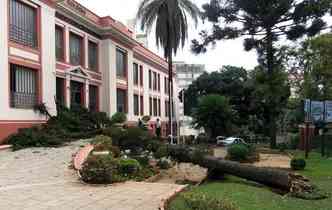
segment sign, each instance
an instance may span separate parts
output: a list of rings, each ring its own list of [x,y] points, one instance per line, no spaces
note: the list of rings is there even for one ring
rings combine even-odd
[[[311,107],[310,103],[311,103],[310,99],[306,99],[304,102],[304,111],[305,121],[307,121],[307,122],[311,120]]]
[[[317,122],[318,121],[323,121],[324,119],[324,102],[320,101],[311,101],[311,114],[312,120]]]
[[[330,123],[332,123],[332,101],[325,101],[325,122]]]

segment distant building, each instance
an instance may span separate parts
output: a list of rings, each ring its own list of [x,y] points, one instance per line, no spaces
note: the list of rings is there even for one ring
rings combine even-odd
[[[183,90],[188,88],[199,76],[205,72],[205,65],[199,64],[187,64],[184,62],[175,62],[174,65],[175,65],[177,74],[176,75],[176,81],[178,88],[178,93],[177,95]],[[191,125],[192,119],[191,117],[187,116],[184,115],[184,104],[179,102],[178,105],[178,114],[180,122],[180,134],[183,135],[198,135],[200,131],[193,129]]]

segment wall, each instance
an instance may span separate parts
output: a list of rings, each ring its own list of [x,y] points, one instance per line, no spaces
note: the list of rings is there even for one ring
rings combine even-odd
[[[41,51],[42,56],[34,58],[34,54],[27,52],[23,49],[19,49],[14,47],[9,48],[8,37],[8,0],[1,0],[0,3],[0,67],[0,77],[3,78],[0,84],[0,96],[1,100],[0,107],[0,141],[10,133],[9,131],[15,131],[19,128],[34,124],[38,124],[46,120],[45,117],[38,115],[31,109],[15,109],[10,107],[9,98],[10,100],[9,79],[9,52],[22,58],[18,59],[23,63],[28,63],[32,59],[37,59],[41,62],[42,92],[42,102],[44,102],[49,109],[51,114],[56,114],[56,109],[54,101],[55,89],[55,62],[54,41],[55,43],[54,29],[55,17],[54,19],[55,10],[47,5],[35,0],[33,2],[40,5],[41,11]]]

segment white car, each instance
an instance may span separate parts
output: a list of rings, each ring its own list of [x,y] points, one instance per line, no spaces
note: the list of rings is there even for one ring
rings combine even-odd
[[[235,144],[247,144],[243,139],[235,137],[227,137],[229,138],[218,140],[217,141],[217,145],[228,146]]]

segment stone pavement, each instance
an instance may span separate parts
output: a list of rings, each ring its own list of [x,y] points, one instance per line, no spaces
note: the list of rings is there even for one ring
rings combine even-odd
[[[38,148],[22,150],[17,152],[4,151],[0,151],[0,210],[39,210],[43,209],[52,210],[70,210],[74,209],[99,210],[157,210],[162,200],[167,198],[172,193],[183,188],[181,185],[170,184],[129,182],[116,184],[111,186],[94,186],[82,184],[77,178],[76,172],[68,167],[72,158],[72,154],[77,151],[80,145],[84,145],[84,142],[77,142],[68,146],[60,148]]]

